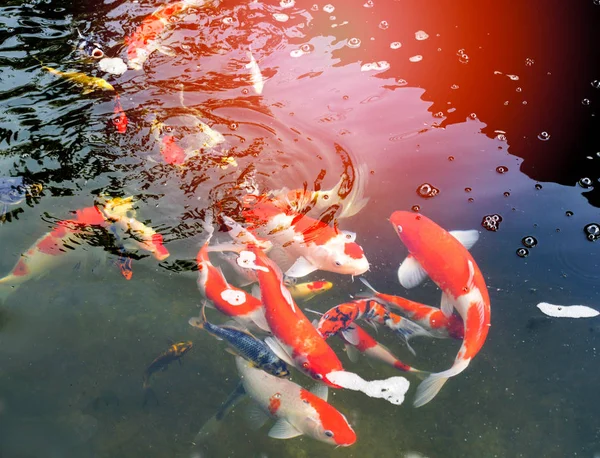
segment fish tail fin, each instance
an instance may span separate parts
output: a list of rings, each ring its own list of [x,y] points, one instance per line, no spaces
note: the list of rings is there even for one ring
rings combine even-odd
[[[461,360],[457,362],[449,369],[443,372],[430,374],[417,388],[417,390],[413,404],[416,407],[420,407],[428,403],[436,396],[448,379],[464,371],[469,364],[470,359],[465,360]]]
[[[404,341],[407,347],[412,354],[416,356],[416,353],[409,343],[409,340],[414,337],[417,336],[434,337],[429,331],[425,329],[421,326],[403,317],[400,322],[394,325],[394,329],[401,337]]]
[[[159,404],[158,398],[156,394],[150,385],[146,382],[144,382],[143,392],[143,398],[142,407],[146,407],[150,401],[154,402],[157,407]]]
[[[188,320],[188,323],[192,326],[200,329],[204,329],[207,321],[205,311],[206,306],[206,302],[203,302],[200,315],[197,317],[193,317]]]

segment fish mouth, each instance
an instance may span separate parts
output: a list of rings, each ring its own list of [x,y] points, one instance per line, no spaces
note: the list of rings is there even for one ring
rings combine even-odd
[[[91,53],[90,56],[95,59],[102,59],[105,55],[105,54],[102,50],[98,48],[94,48]]]

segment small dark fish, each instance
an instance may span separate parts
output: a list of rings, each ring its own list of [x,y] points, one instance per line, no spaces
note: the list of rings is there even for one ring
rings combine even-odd
[[[88,57],[96,59],[102,59],[105,54],[102,46],[97,38],[93,36],[85,36],[77,29],[79,40],[77,46],[78,50]]]
[[[284,377],[289,375],[289,370],[285,362],[278,357],[268,346],[265,342],[257,338],[248,332],[229,326],[217,326],[212,324],[206,320],[205,311],[205,305],[202,309],[201,317],[194,317],[189,320],[190,325],[207,331],[218,339],[226,341],[230,346],[234,354],[242,357],[250,362],[256,367],[261,369],[268,373],[277,377]]]
[[[20,205],[27,196],[34,197],[40,194],[43,185],[35,183],[27,185],[22,177],[0,177],[0,222],[8,211],[10,206]]]
[[[192,341],[181,342],[172,344],[167,351],[162,353],[149,365],[145,371],[143,380],[144,398],[143,406],[146,405],[151,397],[157,400],[155,395],[150,385],[150,379],[153,374],[159,371],[165,371],[171,362],[178,361],[182,364],[181,359],[192,347]]]

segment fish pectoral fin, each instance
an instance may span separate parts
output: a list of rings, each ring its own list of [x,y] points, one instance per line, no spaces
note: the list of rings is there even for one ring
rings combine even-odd
[[[479,236],[479,232],[476,230],[456,230],[448,232],[455,238],[468,250],[478,241]]]
[[[94,92],[95,89],[91,88],[87,88],[82,91],[82,95],[86,95],[91,93]]]
[[[288,364],[295,367],[296,366],[291,357],[288,353],[275,338],[271,337],[266,337],[264,340],[267,345],[277,356]]]
[[[268,436],[275,439],[289,439],[294,438],[303,434],[302,432],[297,429],[290,423],[282,418],[277,421],[269,431]]]
[[[358,360],[359,352],[353,345],[349,344],[345,344],[345,350],[348,357],[350,361],[356,363]]]
[[[234,356],[240,356],[239,354],[232,349],[230,348],[226,348],[225,351],[230,354]]]
[[[270,333],[271,333],[271,330],[265,317],[262,308],[260,309],[255,311],[251,314],[251,318],[254,324],[263,331]]]
[[[447,294],[443,292],[441,298],[441,303],[440,307],[443,314],[447,317],[448,317],[452,316],[454,308],[454,302]]]
[[[269,417],[256,403],[251,403],[246,410],[245,414],[246,420],[250,428],[254,430],[258,430],[265,424]]]
[[[414,287],[421,283],[427,276],[426,272],[415,258],[410,254],[401,264],[398,270],[398,278],[401,285],[406,288],[409,289]]]
[[[260,287],[258,284],[254,284],[251,288],[251,295],[254,297],[258,299],[261,299],[261,292]]]
[[[354,328],[349,328],[351,329],[345,329],[341,331],[342,334],[345,340],[352,345],[355,346],[359,344],[359,336],[357,332],[356,333]]]
[[[325,401],[327,401],[328,397],[328,393],[329,391],[327,385],[321,384],[317,384],[310,389],[310,392],[321,399]]]
[[[308,275],[315,271],[319,268],[313,264],[304,257],[302,256],[297,259],[294,263],[285,273],[286,276],[291,277],[302,277]]]

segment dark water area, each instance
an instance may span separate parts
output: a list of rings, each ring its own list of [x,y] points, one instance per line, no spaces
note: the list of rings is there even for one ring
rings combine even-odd
[[[599,1],[349,1],[333,3],[224,1],[174,17],[161,41],[167,54],[155,50],[139,69],[112,76],[76,49],[79,33],[96,36],[107,57],[128,58],[125,40],[163,1],[76,1],[4,1],[0,7],[0,178],[18,177],[22,185],[13,188],[1,179],[0,271],[8,275],[26,251],[68,221],[73,230],[59,256],[36,258],[25,281],[0,288],[0,457],[234,457],[382,456],[471,457],[594,457],[600,455],[600,399],[597,394],[600,318],[549,318],[536,307],[539,302],[600,308],[598,244],[588,240],[584,227],[600,221],[599,34]],[[371,266],[364,276],[379,290],[439,306],[440,292],[432,280],[407,291],[399,285],[396,270],[408,253],[387,219],[394,210],[418,210],[448,230],[478,229],[481,237],[471,251],[487,282],[493,319],[487,341],[466,371],[450,380],[432,402],[420,408],[411,407],[418,378],[407,374],[411,387],[401,407],[348,390],[331,390],[329,401],[348,418],[358,437],[354,446],[336,449],[307,437],[284,440],[269,439],[267,426],[254,431],[244,417],[248,399],[234,408],[217,431],[198,444],[193,439],[238,383],[237,370],[223,343],[187,324],[202,299],[196,285],[195,257],[204,236],[202,222],[210,215],[226,214],[240,221],[240,201],[251,183],[264,192],[285,188],[331,189],[345,173],[347,189],[365,182],[366,207],[354,216],[337,220],[340,228],[356,232]],[[81,223],[83,211],[107,199],[133,197],[134,218],[150,233],[161,234],[170,256],[152,255],[134,236],[124,239],[101,224]],[[434,372],[450,367],[460,344],[450,340],[414,338],[414,357],[396,336],[380,328],[374,336],[407,363]],[[189,340],[195,346],[182,360],[152,378],[158,402],[143,406],[142,379],[145,368],[174,341]],[[349,276],[317,270],[305,280],[328,279],[335,287],[305,305],[323,312],[365,288]],[[114,90],[82,94],[82,88],[43,69],[41,65],[103,78],[114,86],[128,122],[125,133],[118,130],[119,113]],[[403,374],[367,357],[350,363],[339,341],[331,340],[345,367],[371,380]],[[247,51],[257,60],[265,82],[260,94],[253,85]],[[516,255],[528,235],[538,240],[525,257]],[[168,163],[168,151],[186,152],[185,164]],[[491,214],[502,218],[495,232],[481,226]],[[440,191],[428,199],[417,192],[425,182]],[[313,382],[295,372],[292,380],[308,388]],[[209,318],[219,324],[228,320],[211,310]],[[121,273],[125,262],[131,262],[131,280]]]

